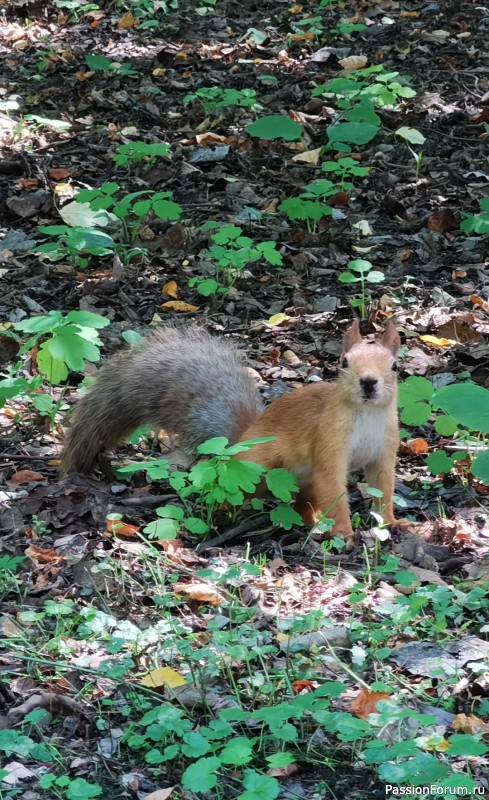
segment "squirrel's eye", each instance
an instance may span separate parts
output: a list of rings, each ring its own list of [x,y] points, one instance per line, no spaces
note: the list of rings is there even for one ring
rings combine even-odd
[[[393,372],[397,372],[398,368],[397,364],[398,363],[394,362],[391,368]]]
[[[342,368],[345,369],[348,367],[348,360],[345,356],[345,358],[343,358],[341,365]]]

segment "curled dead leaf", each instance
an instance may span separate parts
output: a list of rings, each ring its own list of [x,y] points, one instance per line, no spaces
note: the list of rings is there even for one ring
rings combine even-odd
[[[489,314],[489,302],[475,295],[471,295],[470,298],[471,302],[481,307],[485,312]]]
[[[318,148],[316,149],[302,152],[292,157],[292,161],[306,163],[316,165],[318,164],[322,148]]]
[[[70,170],[62,168],[50,168],[48,171],[49,176],[54,180],[58,181],[63,180],[69,178],[71,174]]]
[[[58,563],[65,560],[65,556],[63,556],[56,550],[54,548],[46,549],[41,548],[35,545],[30,545],[24,552],[26,556],[37,564],[47,564]]]
[[[144,796],[143,800],[170,800],[178,788],[176,785],[172,787],[168,787],[163,789],[159,789],[151,793]],[[176,793],[174,797],[177,797]],[[179,796],[181,796],[180,793],[179,791]]]
[[[388,700],[390,696],[384,692],[373,692],[367,689],[362,688],[356,698],[354,698],[350,704],[349,710],[353,713],[362,718],[368,718],[369,714],[377,712],[376,705],[380,700]]]
[[[221,605],[225,600],[225,599],[216,588],[204,582],[198,582],[188,583],[178,582],[173,585],[174,593],[184,595],[194,600],[211,604],[212,605]]]
[[[283,767],[271,768],[267,770],[267,774],[272,777],[281,778],[285,779],[298,772],[298,764],[290,764]]]
[[[162,292],[166,295],[175,299],[179,298],[178,297],[178,286],[176,281],[168,281],[163,287]]]
[[[139,533],[141,527],[126,523],[119,519],[112,519],[108,518],[106,521],[106,527],[108,532],[113,534],[130,538]]]
[[[313,681],[305,679],[300,679],[292,682],[292,686],[293,690],[296,694],[300,694],[302,692],[306,689],[312,689],[316,688],[317,684]]]
[[[489,723],[485,722],[477,716],[472,714],[468,715],[464,714],[457,714],[452,721],[452,727],[455,731],[467,734],[485,733],[489,733]]]
[[[179,300],[171,300],[173,301],[168,301],[162,304],[161,308],[163,311],[167,311],[171,310],[181,312],[195,312],[199,311],[199,307]]]
[[[127,11],[118,21],[117,26],[120,29],[128,29],[136,27],[140,20],[136,18],[131,11]]]
[[[7,485],[13,487],[35,482],[41,482],[45,480],[44,476],[37,472],[30,470],[21,470],[14,473],[8,481],[6,481]]]
[[[429,446],[426,440],[421,437],[411,439],[406,440],[406,447],[410,453],[417,455],[423,453],[429,452]]]
[[[434,232],[442,233],[446,233],[459,228],[459,221],[457,217],[451,209],[442,209],[429,217],[427,225],[428,229]]]
[[[348,70],[352,70],[363,69],[367,65],[368,61],[367,56],[356,55],[346,57],[338,62],[343,69]]]

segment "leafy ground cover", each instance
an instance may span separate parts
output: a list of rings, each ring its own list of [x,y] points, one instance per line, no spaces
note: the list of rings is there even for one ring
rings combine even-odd
[[[379,798],[407,791],[477,797],[488,791],[489,711],[488,676],[489,541],[487,516],[489,407],[487,373],[489,318],[487,158],[488,137],[487,10],[475,2],[443,4],[386,0],[305,3],[159,0],[35,3],[17,1],[1,5],[0,146],[0,320],[1,528],[0,583],[0,798],[83,800],[100,796],[154,800],[189,798]],[[155,432],[137,432],[115,458],[116,476],[58,478],[58,459],[66,415],[103,358],[158,324],[201,325],[236,340],[246,351],[268,399],[304,382],[334,375],[343,330],[355,312],[372,332],[391,317],[401,332],[400,411],[403,434],[396,492],[400,512],[414,521],[410,531],[390,535],[368,511],[368,494],[353,480],[351,498],[359,545],[347,554],[339,540],[319,542],[298,525],[289,503],[294,484],[280,470],[266,477],[273,499],[230,518],[218,510],[223,499],[237,498],[250,474],[229,476],[227,445],[217,440],[202,447],[207,460],[193,464]]]

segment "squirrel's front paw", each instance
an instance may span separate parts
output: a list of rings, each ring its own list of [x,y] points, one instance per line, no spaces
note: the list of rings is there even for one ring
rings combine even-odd
[[[349,548],[353,546],[356,535],[352,527],[349,519],[342,522],[340,521],[335,522],[335,523],[328,535],[330,538],[335,536],[344,540]]]

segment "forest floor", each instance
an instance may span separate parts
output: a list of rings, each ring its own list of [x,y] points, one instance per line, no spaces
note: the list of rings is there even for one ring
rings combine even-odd
[[[433,786],[432,793],[489,794],[489,543],[487,459],[473,469],[473,455],[489,432],[489,270],[486,197],[489,185],[489,15],[481,3],[369,0],[361,3],[228,0],[104,2],[16,0],[0,4],[0,362],[3,370],[0,457],[0,628],[0,799],[83,800],[101,795],[142,800],[317,798],[381,798],[405,788]],[[355,314],[365,317],[365,332],[375,333],[391,318],[403,338],[399,362],[402,434],[395,495],[414,525],[406,532],[373,528],[362,487],[351,483],[351,505],[359,536],[352,552],[337,542],[320,544],[297,525],[286,531],[272,524],[266,511],[228,521],[213,517],[209,543],[175,523],[179,537],[159,542],[144,531],[164,505],[183,506],[175,488],[140,471],[131,479],[58,475],[65,416],[80,395],[80,382],[97,373],[100,345],[103,359],[159,325],[202,326],[239,344],[257,375],[266,401],[312,380],[335,377],[343,332]],[[75,318],[91,330],[96,354],[46,373],[41,344],[61,329],[38,322],[52,312],[87,312]],[[437,412],[435,390],[468,381],[482,390],[459,416]],[[166,441],[145,435],[118,450],[113,465],[163,456]],[[212,235],[221,229],[228,265],[219,264]],[[77,192],[102,188],[96,203],[76,205]],[[354,117],[366,97],[375,119]],[[352,127],[341,141],[332,132],[347,119]],[[117,213],[97,228],[96,209]],[[185,509],[207,518],[194,496]],[[283,117],[266,121],[264,134],[252,124],[273,114]],[[264,243],[270,258],[256,257],[256,246]]]

